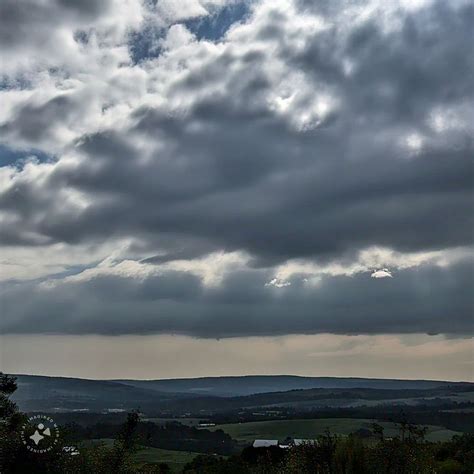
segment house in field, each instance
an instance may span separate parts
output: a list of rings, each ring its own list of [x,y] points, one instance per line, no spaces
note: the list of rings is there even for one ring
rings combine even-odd
[[[253,441],[252,447],[257,448],[278,447],[284,449],[288,449],[297,446],[308,444],[316,444],[318,440],[311,439],[307,439],[295,438],[287,437],[286,439],[280,442],[279,440],[257,439]]]
[[[255,439],[251,447],[256,448],[269,447],[273,446],[278,447],[279,445],[279,441],[277,440],[259,439]]]

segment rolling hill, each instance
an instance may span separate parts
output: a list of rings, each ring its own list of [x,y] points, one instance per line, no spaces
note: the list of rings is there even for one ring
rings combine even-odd
[[[330,377],[309,377],[285,375],[249,376],[188,378],[178,379],[148,380],[115,380],[117,382],[136,387],[152,389],[163,392],[175,392],[204,395],[221,396],[225,397],[250,395],[258,393],[277,392],[302,389],[321,388],[361,388],[402,390],[407,389],[431,389],[443,386],[463,384],[460,382],[454,382],[423,380],[410,380]]]
[[[158,380],[92,380],[72,378],[25,375],[17,375],[18,388],[13,398],[24,411],[116,411],[138,409],[144,412],[166,411],[173,413],[232,410],[244,407],[290,406],[299,408],[325,406],[345,407],[363,404],[408,404],[431,399],[464,401],[463,394],[468,397],[474,393],[474,384],[437,381],[430,381],[313,377],[278,376],[218,377],[190,379]]]

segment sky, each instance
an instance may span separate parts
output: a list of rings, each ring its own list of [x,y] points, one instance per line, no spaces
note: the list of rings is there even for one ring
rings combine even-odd
[[[74,0],[2,0],[0,8],[0,369],[7,372],[106,378],[149,378],[252,374],[283,374],[474,380],[474,53],[474,6],[471,0],[248,0]]]

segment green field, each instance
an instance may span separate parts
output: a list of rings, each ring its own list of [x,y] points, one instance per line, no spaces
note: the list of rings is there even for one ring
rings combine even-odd
[[[173,472],[181,472],[184,465],[192,460],[196,456],[200,454],[191,452],[168,450],[150,447],[144,447],[134,455],[134,459],[138,466],[148,463],[165,463],[169,465]]]
[[[219,425],[211,429],[221,429],[239,442],[246,443],[252,442],[255,438],[266,439],[277,439],[282,440],[287,437],[312,439],[324,433],[327,428],[331,433],[341,435],[347,435],[361,428],[370,429],[371,423],[376,420],[362,419],[330,418],[328,419],[277,420],[275,421],[266,421]],[[428,426],[427,440],[433,441],[446,440],[459,433],[437,426]],[[384,427],[386,436],[395,436],[399,433],[395,423],[385,422],[378,422]]]
[[[134,456],[134,462],[139,466],[149,463],[165,463],[169,465],[173,472],[181,472],[184,465],[192,460],[196,456],[200,454],[198,453],[182,451],[169,450],[145,446],[141,446]],[[114,439],[103,438],[99,439],[88,440],[82,444],[87,445],[94,445],[101,444],[109,447],[113,446]]]

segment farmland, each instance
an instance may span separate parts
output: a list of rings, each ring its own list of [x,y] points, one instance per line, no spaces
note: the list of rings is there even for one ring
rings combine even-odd
[[[248,443],[257,438],[270,439],[283,439],[288,436],[296,438],[306,438],[311,439],[321,435],[327,430],[334,434],[343,435],[348,435],[360,429],[370,429],[371,424],[376,420],[364,419],[334,418],[327,418],[325,419],[308,419],[265,421],[217,425],[214,429],[221,429],[235,439],[241,443]],[[435,426],[429,425],[428,428],[427,439],[431,441],[447,440],[458,432]],[[396,423],[386,422],[379,422],[384,428],[384,432],[386,436],[396,436],[399,432]]]
[[[168,450],[151,447],[142,447],[134,456],[134,461],[137,466],[142,466],[145,464],[155,464],[166,463],[170,468],[173,473],[181,472],[186,463],[190,462],[193,458],[200,453],[196,453],[185,451]]]

